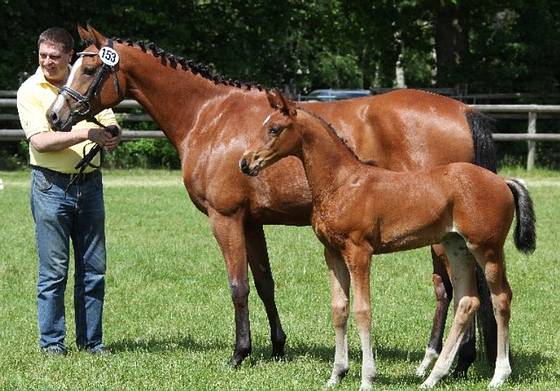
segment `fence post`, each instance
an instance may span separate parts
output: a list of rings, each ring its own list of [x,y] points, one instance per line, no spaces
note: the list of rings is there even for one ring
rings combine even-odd
[[[536,156],[536,142],[529,140],[528,143],[527,167],[527,171],[533,170]],[[536,134],[536,128],[537,112],[529,112],[528,115],[528,131],[527,129],[528,134]]]

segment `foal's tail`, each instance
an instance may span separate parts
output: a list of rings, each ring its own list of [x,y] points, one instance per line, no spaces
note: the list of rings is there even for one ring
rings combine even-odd
[[[536,240],[535,217],[532,200],[526,187],[520,179],[507,179],[506,182],[513,194],[516,208],[516,225],[514,233],[514,243],[518,250],[526,254],[533,253],[536,248]]]

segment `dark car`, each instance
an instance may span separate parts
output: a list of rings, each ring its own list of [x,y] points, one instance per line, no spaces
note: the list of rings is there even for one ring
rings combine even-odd
[[[312,91],[308,96],[302,96],[302,100],[311,100],[328,101],[346,99],[350,98],[361,97],[371,95],[370,90],[364,90],[336,89],[320,89]]]

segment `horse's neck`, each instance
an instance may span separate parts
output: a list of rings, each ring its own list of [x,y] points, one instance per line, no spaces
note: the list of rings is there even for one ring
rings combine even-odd
[[[223,92],[225,86],[218,86],[214,83],[202,77],[195,75],[190,70],[182,70],[180,64],[176,68],[159,63],[160,59],[156,59],[150,53],[138,53],[139,57],[127,74],[128,94],[140,103],[157,123],[169,139],[178,147],[183,141],[196,122],[197,114],[206,103]]]
[[[329,192],[329,190],[335,189],[342,185],[350,174],[362,169],[363,165],[343,142],[338,137],[333,130],[328,129],[326,124],[306,112],[302,117],[298,113],[302,134],[302,160],[308,181],[313,197],[317,200]]]

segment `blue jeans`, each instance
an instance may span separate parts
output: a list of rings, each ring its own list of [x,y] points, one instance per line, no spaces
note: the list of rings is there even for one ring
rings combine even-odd
[[[41,349],[56,345],[64,348],[65,330],[65,320],[64,297],[68,274],[70,247],[70,238],[73,246],[75,261],[74,305],[75,309],[76,343],[80,349],[92,349],[102,345],[102,316],[105,286],[106,257],[104,223],[105,218],[103,197],[102,176],[99,171],[90,174],[84,179],[73,184],[64,192],[70,180],[69,176],[38,168],[33,168],[31,188],[31,208],[35,224],[35,232],[39,263],[39,273],[37,286],[38,320]]]

